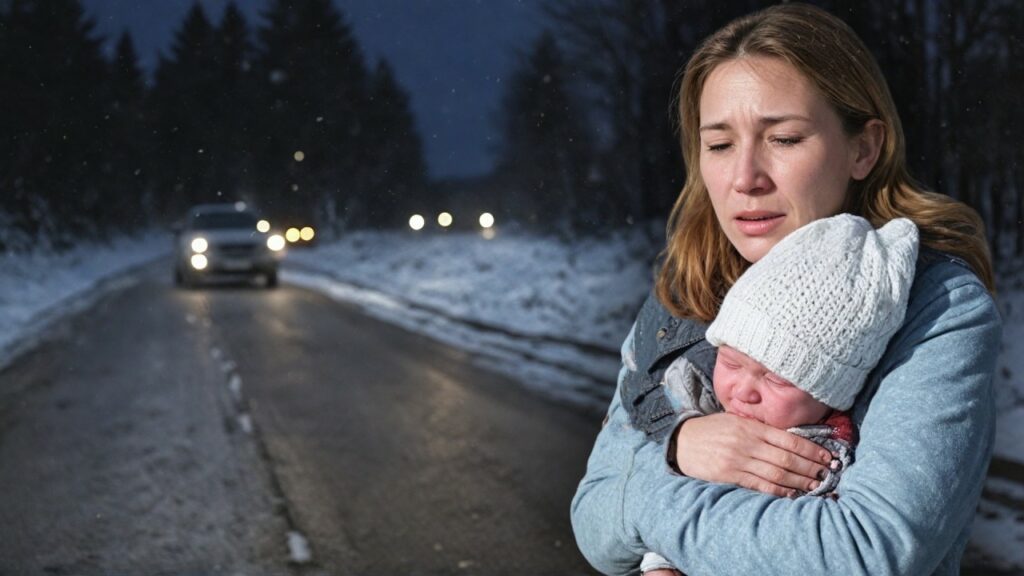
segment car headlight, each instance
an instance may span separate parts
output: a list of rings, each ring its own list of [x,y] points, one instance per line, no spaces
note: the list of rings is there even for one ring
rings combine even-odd
[[[195,254],[191,257],[190,261],[193,268],[197,270],[201,270],[205,269],[208,265],[208,261],[205,255],[199,254]]]
[[[273,234],[267,238],[266,244],[269,249],[276,252],[283,250],[285,246],[286,242],[284,238],[279,234]]]
[[[192,240],[191,244],[191,248],[193,252],[197,254],[201,254],[205,252],[208,248],[208,243],[206,239],[201,237],[197,237]]]

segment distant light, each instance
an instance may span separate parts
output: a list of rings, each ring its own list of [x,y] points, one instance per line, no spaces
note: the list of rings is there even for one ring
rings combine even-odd
[[[208,267],[208,261],[207,257],[201,254],[195,254],[191,257],[190,261],[193,268],[197,270],[202,270]]]
[[[191,247],[192,251],[198,254],[205,252],[208,248],[208,244],[207,240],[201,237],[198,237],[193,239],[191,243]]]
[[[303,151],[299,150],[300,151],[296,151],[293,155],[295,161],[297,162],[301,162],[304,160],[305,156]]]
[[[285,238],[278,234],[275,234],[268,237],[267,242],[266,242],[269,249],[276,252],[283,250],[286,244]]]
[[[304,227],[300,230],[300,236],[302,240],[308,242],[312,240],[315,236],[315,232],[313,228],[308,226]]]
[[[285,237],[289,243],[293,243],[298,241],[301,236],[299,229],[292,227],[286,231]]]
[[[439,225],[443,227],[447,227],[451,225],[453,221],[453,218],[451,214],[447,212],[443,212],[439,214],[437,220]]]
[[[482,228],[487,229],[491,228],[494,224],[495,220],[494,217],[491,213],[485,212],[480,215],[479,219],[479,223]]]
[[[294,184],[294,182],[291,186],[291,190],[294,192],[298,191],[299,189],[299,188],[298,184]]]
[[[481,231],[481,235],[482,235],[484,239],[489,240],[493,239],[496,235],[496,232],[494,228],[486,228]]]
[[[246,210],[246,203],[243,201],[238,201],[234,203],[234,206],[235,210],[240,212]]]
[[[409,224],[410,228],[417,231],[423,229],[425,225],[425,219],[422,215],[416,214],[409,218]]]
[[[270,223],[266,220],[259,220],[256,227],[259,232],[264,233],[269,232],[270,228]]]

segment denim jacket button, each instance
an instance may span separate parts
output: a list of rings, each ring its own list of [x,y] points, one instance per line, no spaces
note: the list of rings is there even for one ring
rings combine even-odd
[[[657,339],[661,340],[662,339],[666,336],[667,332],[666,327],[665,329],[664,327],[659,329],[656,335]]]

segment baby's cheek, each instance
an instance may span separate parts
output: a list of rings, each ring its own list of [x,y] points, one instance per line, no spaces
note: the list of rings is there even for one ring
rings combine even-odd
[[[716,362],[716,364],[712,376],[714,392],[721,402],[723,397],[728,390],[729,386],[726,371],[720,368],[720,363]]]

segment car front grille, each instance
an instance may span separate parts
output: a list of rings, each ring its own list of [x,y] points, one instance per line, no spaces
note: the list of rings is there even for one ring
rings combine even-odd
[[[256,254],[258,246],[254,244],[222,244],[214,247],[214,249],[218,255],[230,258],[245,258],[250,257]]]

